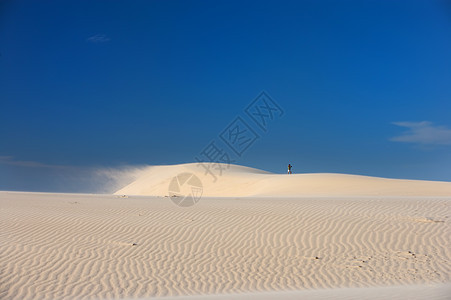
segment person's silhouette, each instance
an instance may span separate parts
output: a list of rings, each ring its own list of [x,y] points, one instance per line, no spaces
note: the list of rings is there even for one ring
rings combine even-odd
[[[288,164],[288,174],[292,174],[291,168],[292,170],[292,165],[290,164]]]

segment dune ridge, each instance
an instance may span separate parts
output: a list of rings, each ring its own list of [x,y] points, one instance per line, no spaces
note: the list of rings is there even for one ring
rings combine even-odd
[[[276,174],[252,168],[236,165],[217,164],[213,165],[206,163],[193,163],[189,164],[161,166],[150,166],[139,171],[135,174],[136,180],[124,187],[119,187],[115,194],[161,196],[169,195],[168,188],[172,179],[179,174],[190,173],[198,177],[202,183],[203,189],[203,196],[210,197],[232,197],[267,196],[271,197],[322,196],[451,196],[451,182],[393,179],[356,175],[323,173],[301,174]],[[215,178],[205,170],[209,169],[217,177]]]

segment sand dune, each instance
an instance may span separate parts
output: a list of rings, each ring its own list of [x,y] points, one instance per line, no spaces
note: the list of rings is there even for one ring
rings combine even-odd
[[[451,197],[392,197],[384,196],[308,197],[284,198],[270,197],[224,198],[204,197],[195,205],[188,208],[176,206],[169,198],[141,196],[56,194],[0,192],[0,299],[113,299],[122,298],[226,294],[305,290],[312,289],[449,283],[451,279],[450,211]],[[435,296],[431,289],[422,293],[433,299],[443,299],[443,290]],[[268,294],[266,299],[279,298],[286,294]],[[256,172],[256,175],[274,176]]]
[[[135,181],[117,191],[116,194],[161,196],[169,195],[168,188],[173,178],[179,174],[186,173],[191,173],[199,178],[203,187],[203,196],[214,197],[281,196],[347,196],[351,195],[362,196],[451,196],[451,183],[430,181],[390,179],[355,175],[316,173],[318,174],[274,174],[256,169],[234,165],[217,165],[212,167],[205,163],[203,164],[188,164],[164,166],[152,166],[137,172]],[[212,173],[216,175],[216,180],[210,173],[206,173],[206,168],[211,168]]]

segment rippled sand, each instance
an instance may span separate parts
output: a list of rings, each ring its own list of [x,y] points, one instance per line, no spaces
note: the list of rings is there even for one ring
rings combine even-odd
[[[451,197],[407,197],[375,196],[303,197],[287,198],[277,197],[215,198],[203,197],[196,205],[186,208],[175,205],[169,198],[144,196],[54,194],[0,192],[0,299],[7,299],[88,299],[266,292],[328,288],[390,286],[449,283],[451,279],[450,211]]]

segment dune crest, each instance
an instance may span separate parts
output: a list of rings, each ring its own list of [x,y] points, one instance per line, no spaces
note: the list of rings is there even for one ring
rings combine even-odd
[[[150,166],[138,172],[136,180],[126,186],[119,189],[115,194],[158,196],[169,196],[168,189],[172,179],[178,175],[184,173],[194,174],[202,183],[202,195],[209,197],[235,197],[258,196],[284,196],[288,197],[305,196],[451,196],[451,182],[426,181],[422,180],[389,179],[385,178],[355,175],[324,173],[296,174],[289,175],[283,174],[276,174],[252,168],[236,165],[219,164],[213,167],[207,163],[184,164],[163,166]],[[215,179],[212,174],[207,172],[208,167],[216,177]]]

